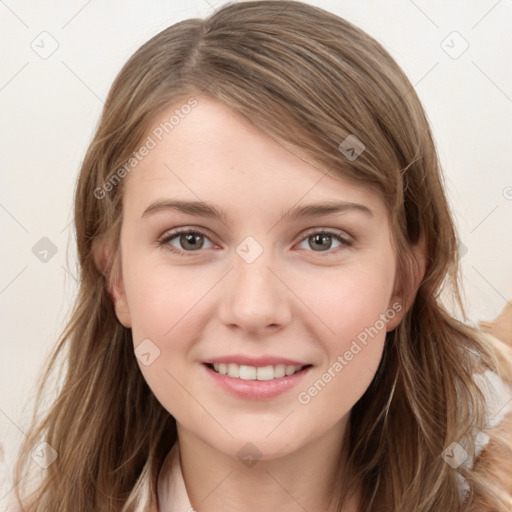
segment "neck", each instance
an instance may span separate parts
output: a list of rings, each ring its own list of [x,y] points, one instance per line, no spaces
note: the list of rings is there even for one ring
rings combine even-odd
[[[192,505],[198,512],[259,512],[263,510],[278,510],[282,512],[321,512],[337,512],[336,504],[338,499],[340,479],[346,476],[345,464],[347,456],[346,446],[343,442],[349,414],[341,425],[337,424],[320,438],[313,440],[299,449],[283,456],[246,462],[228,455],[203,442],[192,433],[178,425],[178,435],[182,473],[189,498]],[[343,512],[356,512],[356,499],[353,495],[342,508]]]

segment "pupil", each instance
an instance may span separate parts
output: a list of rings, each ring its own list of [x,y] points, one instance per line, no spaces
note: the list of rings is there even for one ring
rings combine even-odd
[[[318,243],[323,246],[324,250],[325,248],[329,249],[331,239],[331,235],[327,235],[317,234],[313,236],[314,244],[315,244]],[[314,245],[313,245],[312,249],[317,250],[319,249],[315,249]]]
[[[188,248],[197,249],[197,248],[202,246],[203,245],[193,241],[197,238],[202,236],[201,235],[196,233],[190,233],[192,234],[188,234],[182,235],[181,240],[182,245],[184,248]]]

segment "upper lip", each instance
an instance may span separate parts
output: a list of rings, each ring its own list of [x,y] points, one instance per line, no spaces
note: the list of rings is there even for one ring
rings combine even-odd
[[[242,355],[232,355],[230,356],[223,356],[211,358],[203,362],[205,363],[218,364],[222,363],[227,364],[232,363],[242,365],[258,367],[273,366],[280,364],[290,366],[306,366],[308,363],[275,356],[267,356],[253,357]]]

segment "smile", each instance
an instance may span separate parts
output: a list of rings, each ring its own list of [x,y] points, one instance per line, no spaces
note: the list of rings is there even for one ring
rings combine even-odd
[[[245,365],[241,365],[234,363],[221,363],[217,364],[216,363],[207,365],[216,372],[222,375],[226,375],[233,378],[245,380],[253,380],[266,381],[281,378],[292,375],[302,370],[306,366],[283,365],[285,364],[269,365],[260,367]]]
[[[281,364],[261,366],[240,365],[235,363],[203,363],[202,367],[206,370],[208,377],[214,383],[226,392],[238,398],[253,400],[261,400],[274,398],[297,386],[312,370],[311,364],[301,366],[295,365],[285,365]]]

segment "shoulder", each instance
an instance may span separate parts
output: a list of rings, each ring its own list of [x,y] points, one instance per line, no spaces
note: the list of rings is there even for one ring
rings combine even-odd
[[[487,370],[482,373],[475,373],[474,378],[475,382],[482,392],[485,398],[487,407],[487,427],[494,427],[502,423],[509,414],[512,413],[512,385],[505,382],[495,371]],[[487,438],[482,437],[479,441],[485,444]]]
[[[507,493],[512,498],[512,413],[509,412],[492,430],[492,437],[483,447],[480,454],[476,459],[474,467],[475,472],[483,476],[487,476],[501,491]],[[477,502],[482,504],[484,510],[495,510],[489,508],[490,504],[486,500],[486,496],[477,490],[475,493]],[[507,440],[510,447],[508,450],[503,448],[503,443],[496,437],[498,436]]]
[[[507,383],[495,372],[488,370],[482,373],[474,374],[475,382],[482,392],[486,400],[487,409],[486,426],[485,431],[478,431],[475,439],[475,460],[472,466],[473,471],[481,476],[485,476],[500,489],[512,495],[512,386]],[[481,510],[490,510],[485,502],[485,494],[475,489],[475,497],[478,503],[485,507]],[[469,489],[466,483],[461,481],[460,486],[463,495],[467,495]],[[503,443],[509,444],[508,451]]]

